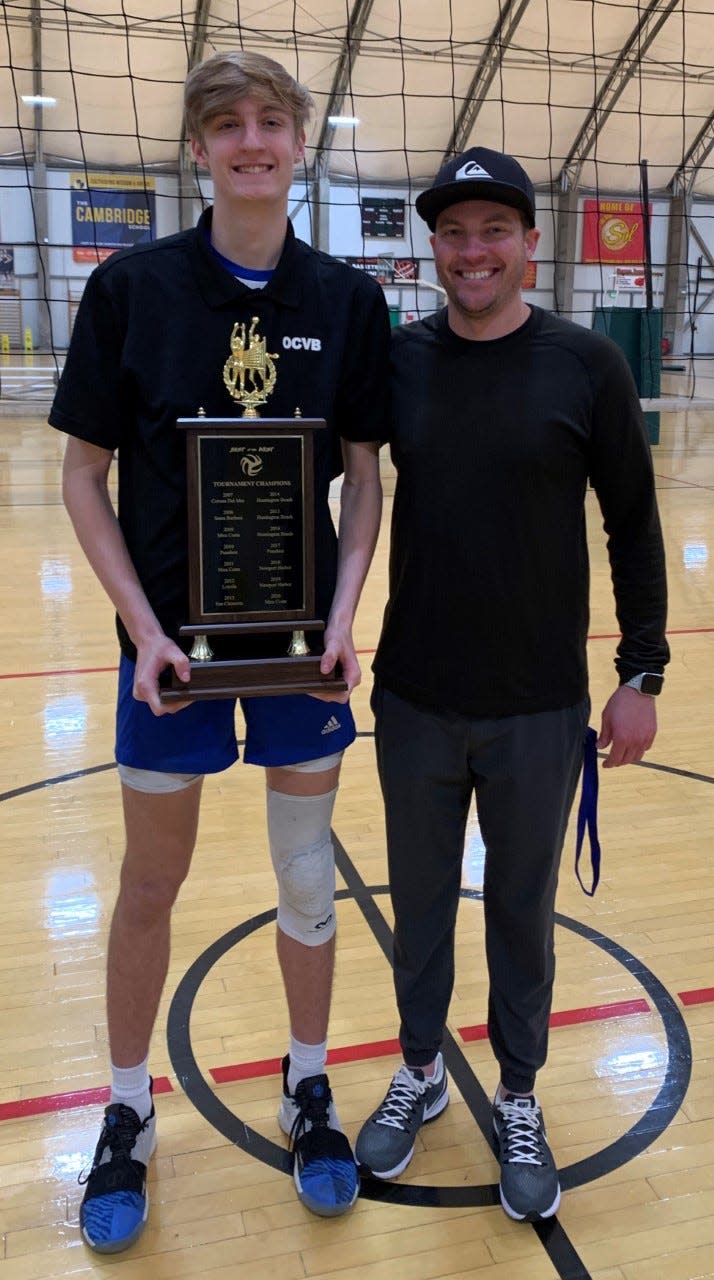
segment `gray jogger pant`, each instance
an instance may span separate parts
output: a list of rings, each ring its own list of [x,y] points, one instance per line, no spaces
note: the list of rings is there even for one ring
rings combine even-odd
[[[554,905],[562,847],[582,761],[590,700],[562,710],[492,719],[474,719],[417,707],[376,685],[373,696],[378,767],[385,805],[390,886],[394,915],[394,982],[401,1021],[400,1040],[405,1059],[414,1066],[430,1064],[440,1047],[454,981],[454,934],[461,882],[465,829],[473,792],[486,851],[484,885],[486,953],[489,979],[488,1031],[506,1089],[529,1092],[546,1057],[554,971]]]

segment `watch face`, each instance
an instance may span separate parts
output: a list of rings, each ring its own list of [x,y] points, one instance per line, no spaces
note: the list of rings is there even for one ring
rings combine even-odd
[[[656,696],[660,693],[663,685],[663,677],[653,674],[642,674],[640,687],[642,693]]]

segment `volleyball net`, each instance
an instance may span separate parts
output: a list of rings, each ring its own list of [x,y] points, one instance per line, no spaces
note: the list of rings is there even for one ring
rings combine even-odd
[[[642,311],[653,362],[704,359],[714,354],[714,112],[714,24],[708,0],[415,0],[278,0],[270,6],[239,0],[184,0],[170,13],[156,0],[85,0],[77,6],[55,0],[4,0],[0,28],[0,356],[42,350],[59,366],[89,271],[115,250],[193,225],[212,188],[193,163],[182,119],[182,85],[189,68],[213,52],[241,46],[280,60],[310,90],[317,105],[303,165],[296,175],[289,205],[297,235],[380,279],[395,322],[418,317],[443,305],[425,226],[414,212],[414,201],[447,157],[479,144],[518,157],[535,184],[541,241],[523,285],[527,299],[589,326],[607,326],[609,312]]]

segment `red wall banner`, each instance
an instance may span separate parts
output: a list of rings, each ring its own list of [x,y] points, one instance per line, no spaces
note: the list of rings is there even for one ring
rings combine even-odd
[[[537,263],[533,261],[528,261],[524,277],[521,285],[521,289],[533,289],[537,287]]]
[[[602,263],[643,264],[645,255],[644,240],[643,209],[642,203],[624,200],[584,200],[582,251],[581,258],[582,263]]]

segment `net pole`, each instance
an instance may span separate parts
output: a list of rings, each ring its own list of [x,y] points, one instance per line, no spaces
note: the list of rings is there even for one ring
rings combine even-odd
[[[648,161],[643,158],[640,162],[641,195],[643,214],[643,228],[644,234],[646,308],[649,313],[653,307],[652,255],[651,251],[651,233],[649,209]]]

